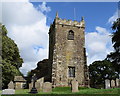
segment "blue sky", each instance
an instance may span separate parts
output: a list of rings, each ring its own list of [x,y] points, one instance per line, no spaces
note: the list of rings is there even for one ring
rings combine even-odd
[[[28,2],[20,2],[22,3],[16,2],[9,2],[3,3],[2,14],[2,18],[1,22],[6,25],[8,32],[8,36],[14,40],[18,47],[20,52],[21,57],[23,58],[24,62],[21,68],[20,69],[23,74],[25,74],[32,69],[33,69],[37,66],[37,62],[38,62],[44,59],[48,58],[49,46],[49,38],[48,33],[50,25],[53,21],[55,17],[56,12],[58,11],[59,15],[60,18],[65,19],[69,19],[74,20],[74,8],[75,10],[76,16],[75,20],[80,21],[82,16],[84,16],[86,24],[85,35],[85,43],[87,59],[87,65],[88,65],[97,60],[104,60],[107,55],[108,54],[113,51],[113,49],[110,35],[111,35],[112,32],[111,27],[112,23],[117,17],[117,3],[113,2],[109,3],[110,2],[104,2],[100,3],[96,2],[84,2],[86,3],[80,2],[75,3],[73,2],[44,2],[31,2],[33,3],[26,1]]]
[[[116,2],[49,2],[48,1],[47,6],[51,6],[50,7],[52,11],[51,11],[47,13],[45,13],[47,12],[43,13],[47,15],[47,25],[49,25],[53,22],[55,15],[55,14],[58,10],[59,16],[60,18],[64,19],[68,19],[80,21],[81,20],[81,16],[84,16],[86,24],[86,32],[96,31],[94,30],[95,26],[101,26],[106,28],[110,28],[111,26],[107,22],[111,15],[112,17],[113,13],[117,10],[118,3]],[[34,2],[33,3],[33,4],[35,7],[39,5],[40,4],[42,3]],[[74,8],[75,10],[75,15],[76,19],[74,19]]]

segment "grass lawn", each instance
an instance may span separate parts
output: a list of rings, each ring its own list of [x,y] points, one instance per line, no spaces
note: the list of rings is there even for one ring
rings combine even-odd
[[[116,94],[120,93],[120,88],[110,89],[101,89],[87,88],[79,88],[79,92],[72,93],[71,90],[71,88],[69,87],[55,87],[57,88],[53,88],[52,92],[48,93],[40,92],[37,93],[40,94]],[[16,94],[29,94],[29,90],[28,89],[25,89],[21,90],[16,90]]]
[[[2,93],[1,89],[0,91],[0,95]]]
[[[68,96],[71,95],[72,96],[76,95],[83,96],[120,96],[119,93],[120,95],[120,88],[110,89],[101,89],[87,88],[79,88],[79,92],[72,93],[71,90],[71,88],[69,87],[55,87],[57,88],[53,88],[52,92],[46,93],[39,91],[38,94],[30,94],[28,89],[26,89],[16,90],[16,94],[11,96],[37,96],[42,95],[43,96],[50,95],[48,96],[52,95],[56,95],[54,96],[58,95],[61,96],[69,94],[68,95]],[[5,96],[4,94],[3,96]]]

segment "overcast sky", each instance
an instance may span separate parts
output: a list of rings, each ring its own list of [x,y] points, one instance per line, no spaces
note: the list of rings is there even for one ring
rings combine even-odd
[[[50,24],[52,23],[55,17],[56,11],[58,11],[59,15],[60,18],[64,19],[68,19],[80,21],[82,16],[84,16],[86,24],[85,36],[86,40],[85,45],[87,50],[86,55],[87,53],[87,63],[88,65],[97,60],[103,60],[106,56],[108,54],[113,50],[111,39],[111,36],[110,36],[112,32],[111,27],[112,22],[117,18],[117,4],[116,2],[108,3],[110,2],[104,3],[92,3],[94,2],[88,3],[83,3],[79,2],[75,3],[71,2],[63,3],[56,3],[50,2],[52,3],[40,2],[20,2],[12,3],[8,2],[10,3],[3,3],[2,6],[3,6],[2,11],[2,22],[0,19],[0,23],[1,22],[6,25],[8,32],[8,36],[13,39],[18,46],[20,53],[21,57],[23,58],[24,62],[20,70],[25,74],[32,69],[36,67],[37,62],[46,58],[48,58],[48,33]]]

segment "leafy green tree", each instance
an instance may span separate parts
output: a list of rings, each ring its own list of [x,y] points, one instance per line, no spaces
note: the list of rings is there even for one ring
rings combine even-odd
[[[102,60],[104,61],[96,61],[89,65],[89,69],[90,83],[91,87],[98,88],[104,88],[104,83],[105,79],[111,79],[109,80],[114,79],[117,77],[116,71],[115,73],[115,70],[112,65],[113,65],[110,61],[106,60]]]
[[[27,74],[26,79],[26,88],[29,88],[29,83],[31,83],[32,79],[32,77],[34,73],[33,74],[30,70]]]
[[[108,60],[110,60],[114,64],[113,67],[115,67],[115,69],[117,71],[118,76],[120,76],[120,18],[119,18],[113,23],[113,25],[112,25],[112,29],[114,31],[112,37],[113,46],[115,50],[114,52],[111,52],[107,57]],[[120,77],[119,77],[120,78]]]
[[[1,64],[2,68],[2,80],[3,84],[2,82],[3,89],[6,88],[7,88],[7,86],[11,79],[12,81],[15,75],[21,75],[21,71],[20,73],[19,69],[22,65],[23,61],[23,60],[24,59],[20,58],[19,51],[17,46],[12,39],[10,39],[7,35],[7,30],[5,26],[1,24],[0,25],[2,28],[1,32],[0,30],[0,35],[2,36],[0,36],[2,39],[2,54],[0,54],[2,57],[2,66]]]

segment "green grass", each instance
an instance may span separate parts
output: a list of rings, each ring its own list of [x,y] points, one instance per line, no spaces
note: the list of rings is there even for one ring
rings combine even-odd
[[[46,93],[49,94],[118,94],[118,93],[120,90],[120,88],[110,89],[101,89],[87,88],[79,88],[79,92],[72,93],[71,90],[71,88],[69,87],[55,87],[57,88],[53,88],[52,92]],[[23,89],[19,90],[16,90],[16,94],[29,94],[29,90],[27,89]],[[39,94],[47,94],[45,93],[40,91],[40,92],[37,93]]]
[[[2,92],[2,90],[0,90],[0,95]]]
[[[46,93],[45,93],[41,91],[38,92],[38,94],[33,94],[35,95],[31,94],[33,95],[30,94],[28,89],[26,89],[16,90],[16,95],[11,95],[14,96],[27,96],[25,95],[30,96],[37,96],[41,95],[44,96],[49,95],[50,96],[50,94],[53,95],[57,95],[62,96],[60,95],[64,96],[62,95],[67,94],[73,96],[74,93],[74,95],[87,96],[100,96],[98,95],[103,96],[120,96],[120,95],[116,95],[118,94],[119,91],[120,93],[120,88],[110,89],[101,89],[87,88],[79,88],[79,92],[72,93],[71,90],[71,88],[69,87],[55,87],[57,88],[53,88],[52,92]],[[22,94],[23,95],[18,95],[18,94]]]
[[[118,93],[120,90],[120,88],[110,89],[101,89],[87,88],[79,88],[79,92],[72,93],[70,87],[65,87],[63,88],[59,87],[52,90],[54,91],[51,93],[60,94],[118,94]]]
[[[19,89],[21,90],[17,90],[16,89],[15,94],[29,94],[29,89]]]

